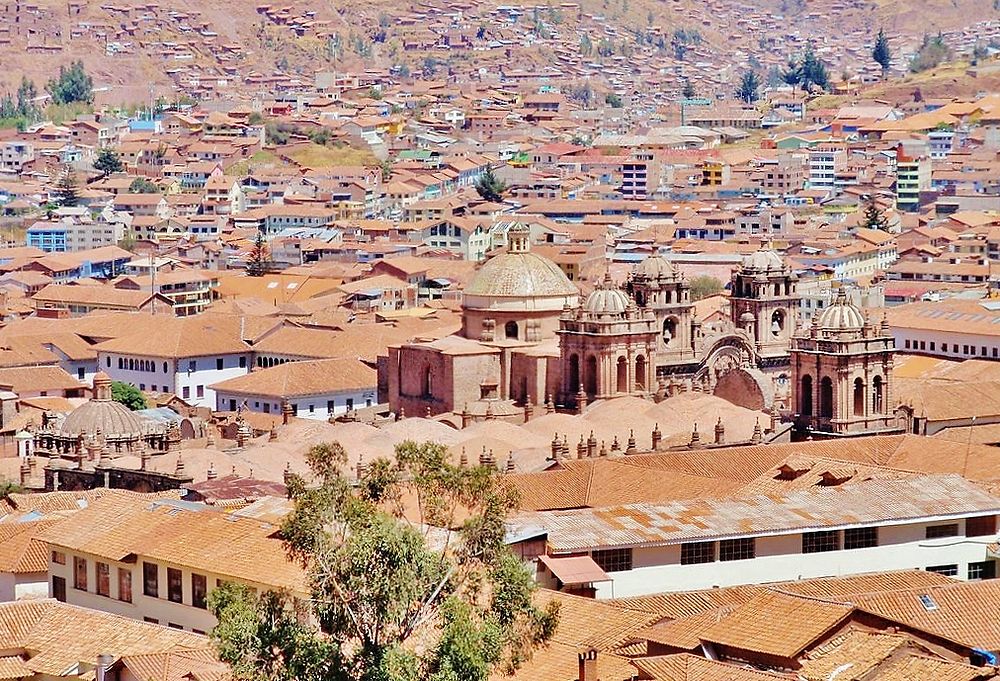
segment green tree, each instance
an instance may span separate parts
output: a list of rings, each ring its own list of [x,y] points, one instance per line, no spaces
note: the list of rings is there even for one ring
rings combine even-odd
[[[806,92],[811,92],[814,86],[826,90],[829,86],[829,77],[826,65],[816,54],[811,43],[807,47],[800,60],[790,59],[786,70],[781,75],[785,83],[794,87],[799,86]]]
[[[160,189],[155,183],[143,177],[138,177],[132,181],[128,189],[128,193],[139,194],[146,194],[159,193]]]
[[[865,211],[861,226],[865,228],[888,232],[890,228],[888,220],[883,212],[878,206],[874,197],[870,197],[866,203]]]
[[[916,73],[932,69],[952,58],[952,50],[944,40],[943,36],[939,33],[935,38],[925,34],[921,46],[911,60],[909,66],[911,72]]]
[[[888,39],[883,29],[880,28],[872,53],[873,60],[881,66],[882,76],[884,79],[891,65],[892,55]]]
[[[245,268],[246,274],[253,277],[260,277],[265,275],[272,269],[273,263],[267,241],[263,232],[259,230],[254,239],[254,243],[249,254]]]
[[[55,188],[54,195],[55,202],[62,207],[74,207],[80,204],[79,186],[75,172],[67,165],[61,173]]]
[[[605,97],[605,103],[609,106],[613,108],[622,108],[622,99],[620,95],[613,92],[608,92]]]
[[[33,81],[22,75],[21,83],[17,91],[17,108],[19,115],[33,120],[38,118],[39,110],[35,101],[38,95],[36,86]]]
[[[100,172],[104,178],[111,174],[124,171],[124,166],[118,154],[112,148],[106,147],[100,150],[97,157],[94,162],[94,168]]]
[[[700,275],[691,279],[689,283],[690,284],[691,300],[696,301],[721,293],[723,286],[722,282],[718,279],[709,275]]]
[[[382,174],[382,178],[383,182],[388,182],[391,178],[393,174],[393,167],[392,163],[389,159],[385,159],[380,162],[380,167]]]
[[[312,595],[310,611],[319,627],[306,625],[285,594],[252,595],[244,586],[216,589],[209,604],[220,623],[213,632],[220,658],[232,665],[236,679],[307,679],[319,681],[486,681],[493,674],[515,670],[532,648],[551,638],[558,616],[556,607],[540,610],[532,604],[534,581],[504,543],[505,520],[516,505],[516,498],[492,466],[465,467],[450,464],[445,446],[405,442],[396,447],[396,461],[374,460],[356,483],[342,472],[347,457],[339,443],[314,446],[306,456],[316,485],[309,486],[297,475],[288,482],[294,508],[280,530],[290,556],[308,570]]]
[[[116,402],[122,404],[132,411],[148,408],[145,397],[140,390],[131,384],[119,381],[112,381],[111,385],[112,399]]]
[[[743,73],[737,92],[737,97],[748,104],[754,104],[759,98],[759,91],[761,86],[761,82],[759,77],[755,71],[750,70]]]
[[[68,68],[61,65],[58,78],[53,78],[47,83],[46,88],[55,104],[64,104],[78,102],[93,104],[93,80],[86,72],[82,60],[76,60]]]
[[[682,96],[686,99],[691,99],[695,97],[696,93],[695,89],[690,79],[686,79],[682,89]]]
[[[494,171],[492,166],[487,166],[486,170],[480,177],[474,186],[482,199],[499,204],[503,201],[503,195],[507,188],[506,184],[495,176]]]

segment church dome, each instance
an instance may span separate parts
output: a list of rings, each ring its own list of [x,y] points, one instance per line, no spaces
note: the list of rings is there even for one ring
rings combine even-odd
[[[623,291],[615,287],[602,287],[593,291],[587,298],[584,304],[585,311],[592,314],[605,314],[620,315],[625,313],[633,303],[630,297]]]
[[[107,438],[138,438],[146,431],[142,420],[126,407],[111,398],[111,379],[102,371],[94,376],[94,394],[92,399],[70,412],[58,427],[58,434],[70,438],[75,438],[84,433],[94,435],[99,431]]]
[[[516,225],[508,231],[509,245],[508,252],[494,257],[484,263],[465,289],[465,305],[470,308],[491,307],[494,302],[508,302],[512,300],[557,299],[557,309],[561,309],[564,304],[574,304],[578,300],[579,290],[553,261],[530,252],[527,228]]]
[[[763,248],[751,254],[744,257],[741,264],[743,270],[768,271],[779,271],[784,269],[784,264],[780,256],[773,250]]]
[[[816,324],[822,330],[861,330],[865,324],[864,316],[859,308],[849,301],[844,290],[840,289],[834,302],[821,313]]]
[[[652,279],[657,278],[672,278],[676,276],[677,272],[673,264],[661,256],[656,255],[648,257],[639,263],[635,269],[635,274],[641,276]]]

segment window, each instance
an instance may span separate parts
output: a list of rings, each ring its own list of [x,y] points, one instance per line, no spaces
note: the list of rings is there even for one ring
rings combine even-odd
[[[95,562],[96,582],[96,593],[101,596],[110,597],[110,569],[108,564],[103,562]]]
[[[327,409],[328,413],[333,414],[335,411],[335,404],[334,400],[331,400],[327,401]]]
[[[224,358],[217,358],[216,361],[216,369],[219,370],[223,370],[224,368]]]
[[[159,624],[159,620],[155,618],[144,616],[143,619],[144,622],[154,624]]]
[[[686,543],[681,545],[681,564],[684,565],[714,562],[715,558],[715,542],[694,542],[692,543]]]
[[[165,374],[168,373],[168,366],[167,362],[163,362],[162,366],[164,375]]]
[[[592,551],[592,559],[606,572],[618,572],[632,570],[632,549],[611,549],[609,550]]]
[[[88,587],[87,580],[87,563],[86,559],[79,557],[74,557],[74,588],[78,590],[86,591]]]
[[[746,539],[737,539],[720,541],[719,546],[719,561],[729,561],[751,559],[755,557],[755,539],[750,538]]]
[[[155,598],[158,598],[158,565],[151,563],[143,562],[143,591],[144,595]]]
[[[198,385],[196,390],[197,398],[203,398],[204,396],[204,385]]]
[[[930,539],[948,537],[953,537],[958,535],[958,523],[952,523],[952,524],[929,526],[926,529],[926,538]]]
[[[188,363],[187,371],[190,373],[196,371],[196,361],[191,359]]]
[[[181,630],[183,629],[183,626],[179,624],[175,623],[168,623],[168,628],[176,629]]]
[[[118,568],[118,600],[128,603],[132,603],[132,573],[130,569],[124,568]]]
[[[878,546],[878,528],[872,527],[864,528],[852,528],[844,531],[844,549],[868,548]]]
[[[83,367],[78,367],[77,372],[77,376],[78,380],[82,380],[81,381],[85,379],[85,368]]]
[[[957,564],[929,566],[924,569],[927,571],[936,573],[947,576],[956,577],[958,574],[958,568]]]
[[[243,356],[239,357],[239,367],[242,368],[246,368],[247,364],[247,360],[246,356]]]
[[[182,389],[182,398],[185,399],[189,399],[190,397],[190,387],[185,385]]]
[[[52,562],[56,564],[62,565],[66,565],[66,558],[65,553],[57,551],[52,551]]]
[[[168,594],[168,600],[172,602],[179,603],[183,603],[182,582],[182,574],[181,570],[173,568],[167,568]]]
[[[58,601],[62,602],[66,602],[66,582],[64,578],[59,576],[52,576],[52,597]]]
[[[839,549],[839,536],[837,531],[823,531],[819,532],[806,533],[802,535],[802,553],[811,553],[835,551]]]
[[[966,519],[966,530],[965,535],[969,537],[987,536],[996,534],[996,516],[985,516]]]
[[[991,560],[979,562],[971,562],[968,564],[967,575],[969,580],[977,580],[992,579],[996,578],[996,563]]]
[[[201,609],[206,609],[207,585],[207,578],[203,575],[196,574],[192,573],[191,577],[192,599],[192,606]]]

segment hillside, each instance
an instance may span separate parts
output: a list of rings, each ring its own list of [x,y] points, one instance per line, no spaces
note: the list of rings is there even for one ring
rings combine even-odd
[[[94,78],[100,103],[141,105],[160,95],[171,101],[184,93],[199,98],[253,97],[272,88],[274,74],[280,74],[286,87],[299,82],[311,84],[317,72],[358,72],[365,69],[402,68],[411,72],[466,74],[512,67],[543,68],[553,65],[557,55],[580,50],[581,41],[610,45],[615,54],[633,60],[654,44],[671,59],[677,49],[676,78],[703,79],[709,88],[734,81],[739,71],[754,63],[765,70],[782,64],[811,39],[836,73],[861,68],[874,26],[885,25],[902,51],[913,46],[925,30],[963,31],[978,22],[1000,17],[986,0],[763,0],[752,5],[735,0],[586,0],[543,5],[486,3],[436,2],[313,3],[299,0],[276,6],[228,0],[205,3],[192,0],[165,0],[155,3],[84,0],[38,0],[32,3],[6,3],[0,7],[0,92],[13,90],[24,74],[41,86],[60,66],[80,57]],[[674,42],[679,31],[697,39],[678,48]],[[603,64],[621,57],[592,57]]]

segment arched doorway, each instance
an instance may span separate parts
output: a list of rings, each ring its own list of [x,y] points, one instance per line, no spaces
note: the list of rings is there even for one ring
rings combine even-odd
[[[432,392],[433,386],[432,382],[431,367],[425,366],[423,371],[421,385],[421,396],[428,397],[432,396]]]
[[[638,391],[643,391],[647,389],[646,362],[644,356],[640,355],[635,359],[635,372],[634,379],[635,389]]]
[[[872,409],[873,413],[882,414],[885,408],[884,403],[884,388],[881,376],[875,376],[872,381]]]
[[[831,377],[825,377],[821,380],[820,393],[820,416],[826,418],[833,418],[834,407],[833,403],[834,399],[833,383]]]
[[[507,321],[504,327],[505,333],[505,339],[517,340],[519,336],[518,331],[519,331],[517,321]]]
[[[592,355],[586,358],[584,383],[585,385],[585,392],[591,397],[597,394],[597,375],[598,371],[597,364],[597,358]]]
[[[800,381],[800,396],[801,414],[807,416],[813,415],[813,381],[811,375],[804,375]]]
[[[864,406],[865,393],[864,384],[860,377],[855,379],[853,387],[853,414],[856,416],[863,416],[865,411]]]
[[[622,356],[618,358],[617,365],[617,380],[616,391],[619,393],[625,393],[629,392],[628,387],[628,363],[626,358]]]
[[[576,354],[572,354],[569,359],[569,382],[567,388],[567,392],[574,393],[581,387],[580,372],[580,365],[579,356]]]

